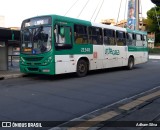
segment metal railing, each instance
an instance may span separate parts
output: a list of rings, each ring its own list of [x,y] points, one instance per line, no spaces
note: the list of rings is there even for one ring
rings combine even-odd
[[[10,62],[11,68],[13,65],[13,60],[15,60],[14,57],[19,57],[19,55],[9,55],[7,56],[11,58],[8,58],[8,63],[10,59],[11,64]],[[19,58],[15,59],[17,60],[18,59],[19,61]]]

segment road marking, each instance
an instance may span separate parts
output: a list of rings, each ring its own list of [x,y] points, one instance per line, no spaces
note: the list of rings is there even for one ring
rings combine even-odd
[[[142,102],[147,101],[147,100],[157,96],[160,96],[160,90],[154,93],[153,93],[150,92],[157,90],[155,89],[160,89],[160,86],[158,86],[156,87],[151,89],[140,93],[135,95],[128,98],[129,97],[120,100],[116,102],[104,107],[91,112],[83,115],[77,118],[75,118],[65,123],[61,124],[56,127],[51,128],[50,130],[57,130],[57,128],[59,128],[58,130],[62,130],[61,127],[63,128],[63,125],[67,125],[65,124],[69,123],[73,121],[77,121],[75,120],[80,119],[85,120],[82,118],[89,116],[87,115],[91,115],[98,112],[102,110],[104,110],[115,105],[126,101],[137,97],[139,96],[141,96],[140,98],[137,98],[140,100],[136,101],[135,100],[131,102],[137,104]],[[108,112],[107,112],[99,116],[102,116],[101,119],[98,115],[97,117],[102,120],[105,118],[102,119],[103,115],[104,117],[105,115],[107,116],[105,121],[106,121],[123,113],[117,113],[118,114],[116,115],[113,114],[113,117],[108,115],[112,115],[112,112],[114,113],[114,112],[116,113],[115,111],[110,111]],[[82,127],[78,126],[80,127],[75,126],[77,127],[72,127],[66,129],[69,130],[67,129],[71,130],[85,130],[91,128],[89,127],[83,127],[83,125],[80,126]],[[140,95],[144,95],[148,93],[152,93],[150,94],[145,96],[142,96]],[[94,120],[96,117],[94,118],[89,120]],[[94,122],[90,123],[93,124],[93,123]]]
[[[129,110],[143,103],[143,101],[136,100],[134,101],[133,101],[129,103],[119,107],[119,109],[128,110]]]
[[[119,109],[128,110],[130,110],[139,105],[145,102],[150,99],[154,98],[158,96],[160,96],[160,90],[158,91],[145,96],[139,98],[131,102],[126,104],[119,107]]]
[[[100,123],[100,122],[108,120],[120,114],[120,113],[114,111],[110,111],[108,112],[107,112],[94,118],[88,120],[83,123],[77,125],[68,129],[69,130],[85,130],[89,129],[89,128],[94,126],[95,125]],[[85,124],[88,124],[89,126],[85,127],[82,127],[86,125]],[[91,122],[91,124],[89,125],[89,122]]]
[[[155,97],[160,96],[160,90],[158,91],[145,96],[138,98],[138,100],[146,101]]]

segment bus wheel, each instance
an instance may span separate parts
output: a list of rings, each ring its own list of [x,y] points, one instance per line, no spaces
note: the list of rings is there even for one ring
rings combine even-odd
[[[134,66],[134,58],[132,57],[130,57],[128,61],[128,66],[126,67],[130,70],[132,70]]]
[[[86,76],[86,75],[88,71],[88,66],[86,61],[84,60],[79,60],[77,64],[77,75],[78,77],[82,77]]]

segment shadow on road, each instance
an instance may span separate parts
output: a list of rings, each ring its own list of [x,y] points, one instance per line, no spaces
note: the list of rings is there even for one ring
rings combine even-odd
[[[67,74],[52,75],[36,74],[28,74],[23,77],[25,77],[30,78],[36,80],[44,80],[48,81],[49,80],[53,81],[60,80],[65,80],[73,78],[80,78],[78,77],[77,77],[76,73],[69,73]],[[123,71],[133,71],[138,69],[142,69],[141,68],[140,66],[135,66],[133,70],[127,70],[126,67],[122,67],[110,68],[106,69],[94,70],[88,72],[87,76],[91,76],[100,74],[111,73]],[[82,76],[81,78],[83,78]]]

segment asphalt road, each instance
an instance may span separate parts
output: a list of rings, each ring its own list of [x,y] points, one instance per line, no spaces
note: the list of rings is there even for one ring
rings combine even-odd
[[[56,76],[37,76],[37,75],[26,77],[13,79],[3,80],[0,81],[0,121],[7,121],[67,121],[80,116],[118,101],[128,97],[130,97],[158,86],[160,85],[160,60],[151,60],[145,64],[137,65],[134,69],[130,71],[123,68],[117,68],[91,72],[87,77],[78,78],[73,74],[62,75]]]

